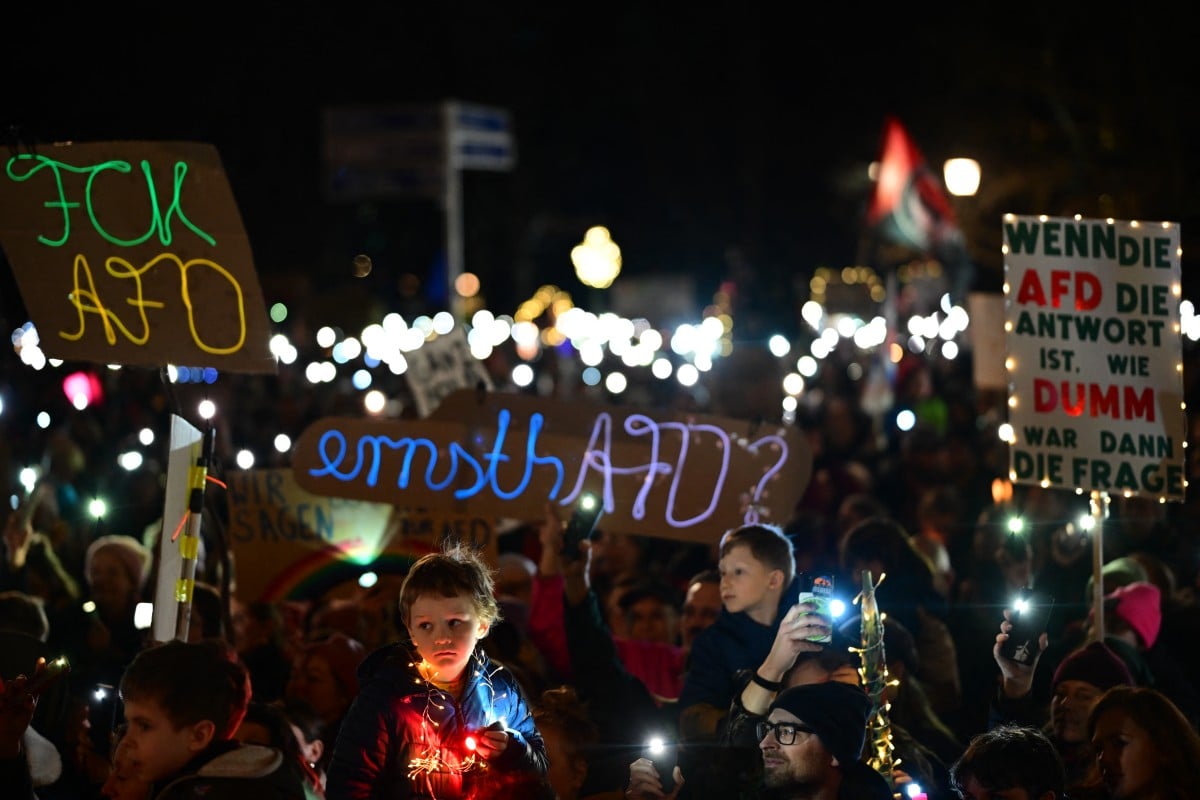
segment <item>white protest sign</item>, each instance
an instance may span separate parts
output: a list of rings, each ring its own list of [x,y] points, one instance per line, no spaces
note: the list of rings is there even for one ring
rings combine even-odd
[[[481,382],[488,391],[495,388],[483,364],[472,355],[466,335],[459,326],[451,331],[426,342],[417,350],[406,354],[408,365],[406,376],[419,416],[426,417],[435,410],[446,396],[459,389],[476,389]]]
[[[968,331],[973,352],[973,374],[975,386],[980,389],[1003,390],[1007,388],[1007,378],[1004,367],[1005,359],[1005,299],[1002,294],[975,292],[968,296],[970,326]]]
[[[183,557],[180,546],[183,536],[173,537],[178,527],[183,524],[189,511],[190,491],[189,476],[191,467],[196,463],[197,453],[203,439],[202,432],[180,417],[172,414],[168,463],[168,478],[165,489],[163,524],[157,545],[159,552],[158,576],[155,591],[152,633],[154,640],[164,642],[175,638],[179,602],[177,595]]]
[[[1180,229],[1176,223],[1102,220],[1008,215],[1004,220],[1007,368],[1009,384],[1009,418],[1016,436],[1010,451],[1010,477],[1016,483],[1180,501],[1185,494],[1184,450],[1186,419],[1183,407],[1182,350],[1179,322],[1180,276]]]

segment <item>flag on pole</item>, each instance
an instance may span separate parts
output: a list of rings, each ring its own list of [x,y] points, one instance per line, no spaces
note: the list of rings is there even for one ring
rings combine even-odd
[[[867,212],[867,225],[884,239],[893,243],[907,246],[926,254],[935,255],[948,246],[958,247],[961,239],[953,209],[940,178],[933,172],[899,120],[889,116],[885,121],[877,179]]]

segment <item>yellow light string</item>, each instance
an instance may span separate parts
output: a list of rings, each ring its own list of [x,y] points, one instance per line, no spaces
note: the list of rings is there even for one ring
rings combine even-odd
[[[886,698],[886,687],[898,685],[897,681],[891,680],[887,668],[884,646],[884,622],[886,615],[879,611],[874,592],[886,577],[886,573],[880,575],[878,582],[872,585],[870,571],[862,572],[862,590],[853,602],[861,607],[861,647],[850,649],[860,655],[859,674],[872,705],[867,724],[867,730],[871,751],[866,762],[886,779],[889,785],[894,788],[893,769],[902,762],[895,757],[889,718],[890,704]]]
[[[422,742],[426,747],[408,763],[408,777],[410,781],[423,783],[427,794],[436,797],[433,781],[433,774],[442,773],[458,776],[473,770],[482,771],[490,767],[485,759],[472,752],[465,758],[449,760],[443,756],[447,749],[436,729],[440,728],[440,723],[430,715],[430,706],[442,712],[455,703],[453,695],[435,684],[431,678],[438,672],[424,660],[410,662],[408,666],[417,671],[416,684],[425,684],[429,692],[429,697],[422,711]],[[495,705],[496,693],[491,678],[504,667],[499,666],[491,672],[486,674],[477,667],[473,667],[475,677],[480,678],[490,694],[489,708]]]

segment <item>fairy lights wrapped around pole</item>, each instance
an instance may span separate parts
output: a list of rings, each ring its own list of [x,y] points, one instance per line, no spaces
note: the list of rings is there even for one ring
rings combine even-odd
[[[860,604],[861,647],[856,650],[860,656],[860,674],[863,685],[872,703],[867,725],[868,752],[866,762],[884,777],[894,790],[893,770],[900,762],[894,755],[889,716],[890,705],[886,694],[888,686],[893,684],[889,677],[885,655],[883,615],[879,610],[875,595],[875,587],[870,570],[862,570],[861,590],[854,602]],[[886,576],[882,573],[879,579],[880,585]]]

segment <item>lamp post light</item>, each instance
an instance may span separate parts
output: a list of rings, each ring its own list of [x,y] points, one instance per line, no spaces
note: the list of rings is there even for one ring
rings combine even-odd
[[[582,283],[592,288],[605,289],[609,287],[620,272],[622,262],[620,249],[613,241],[607,228],[599,225],[587,230],[583,241],[572,249],[571,258],[577,276]]]
[[[981,175],[980,165],[976,160],[968,158],[953,158],[945,161],[943,172],[945,183],[948,191],[955,196],[971,196],[975,195],[979,187]]]

